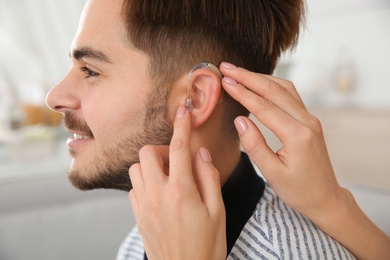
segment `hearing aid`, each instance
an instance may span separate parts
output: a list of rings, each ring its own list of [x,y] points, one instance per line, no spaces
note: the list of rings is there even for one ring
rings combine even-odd
[[[197,70],[198,69],[205,68],[209,69],[213,72],[222,80],[222,75],[218,68],[213,64],[209,62],[201,62],[203,63],[199,63],[190,68],[188,75],[188,82],[187,93],[186,98],[185,105],[189,112],[192,112],[193,110],[192,98],[191,93],[191,84],[192,76],[193,72]],[[219,104],[222,100],[222,94],[221,97],[218,103]]]

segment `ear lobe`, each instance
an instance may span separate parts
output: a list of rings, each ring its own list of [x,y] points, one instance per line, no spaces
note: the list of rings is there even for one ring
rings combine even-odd
[[[196,128],[200,126],[209,119],[217,105],[221,103],[222,97],[221,81],[219,77],[212,70],[205,68],[201,68],[203,69],[198,69],[193,73],[189,83],[191,87],[190,88],[193,109],[192,114],[192,127]]]

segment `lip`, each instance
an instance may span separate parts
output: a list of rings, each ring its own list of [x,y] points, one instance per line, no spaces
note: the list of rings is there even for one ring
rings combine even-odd
[[[78,132],[69,131],[72,133],[72,137],[69,137],[67,140],[67,145],[69,149],[75,149],[90,142],[94,140],[94,138],[93,137],[83,138],[81,139],[77,138],[76,140],[75,135],[83,136],[87,136],[85,134]]]

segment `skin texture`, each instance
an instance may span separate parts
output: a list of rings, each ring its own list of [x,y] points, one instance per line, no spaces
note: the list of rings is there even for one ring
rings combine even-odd
[[[47,104],[50,108],[65,115],[64,121],[70,132],[87,137],[83,140],[69,140],[68,147],[73,159],[69,171],[69,179],[74,186],[83,190],[102,188],[115,188],[129,191],[131,187],[128,171],[131,165],[139,161],[139,150],[147,144],[158,145],[168,145],[172,135],[172,126],[177,108],[184,103],[188,84],[187,75],[182,75],[170,88],[169,96],[165,98],[154,90],[156,82],[149,78],[149,58],[142,52],[132,47],[125,36],[123,22],[120,18],[122,0],[107,1],[103,0],[89,0],[84,8],[77,33],[72,44],[70,53],[73,65],[71,69],[61,82],[48,93]],[[207,147],[212,155],[214,164],[221,173],[221,181],[224,182],[237,164],[240,158],[239,141],[227,139],[221,132],[221,120],[225,104],[218,104],[221,91],[221,81],[210,69],[199,69],[193,75],[191,80],[194,109],[192,116],[192,126],[194,130],[191,136],[194,152],[202,146]]]
[[[73,158],[69,171],[69,178],[73,185],[80,189],[111,188],[130,190],[130,181],[128,177],[128,169],[134,163],[139,161],[138,152],[145,144],[168,144],[172,134],[172,126],[168,113],[166,100],[162,100],[163,107],[157,102],[147,102],[153,97],[152,84],[147,74],[148,58],[139,51],[131,47],[123,36],[122,27],[122,22],[119,17],[121,1],[116,1],[116,6],[110,2],[97,0],[88,2],[83,11],[79,27],[70,51],[73,65],[71,69],[61,82],[50,91],[47,97],[47,103],[49,107],[58,112],[65,113],[64,121],[70,132],[90,137],[84,140],[70,140],[68,147]],[[148,114],[149,110],[158,111],[153,115]]]

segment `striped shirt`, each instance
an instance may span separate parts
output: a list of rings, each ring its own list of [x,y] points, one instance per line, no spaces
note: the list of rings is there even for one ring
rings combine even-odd
[[[344,247],[320,230],[307,218],[287,206],[276,194],[268,184],[264,183],[254,170],[247,155],[243,153],[241,162],[222,189],[226,212],[227,227],[226,231],[227,235],[228,260],[243,259],[356,259]],[[144,248],[141,236],[136,225],[122,243],[118,252],[117,260],[142,260],[147,259],[144,253]]]
[[[259,202],[256,209],[242,231],[227,259],[231,260],[236,259],[355,259],[352,254],[337,242],[323,232],[304,216],[290,208],[278,197],[267,183],[263,196]]]
[[[264,194],[258,204],[257,208],[245,226],[227,258],[228,260],[249,259],[355,259],[351,253],[349,252],[336,241],[324,233],[309,220],[289,207],[279,199],[269,185],[266,185]],[[142,240],[136,225],[130,233],[122,243],[117,256],[117,260],[144,260],[144,249]]]

